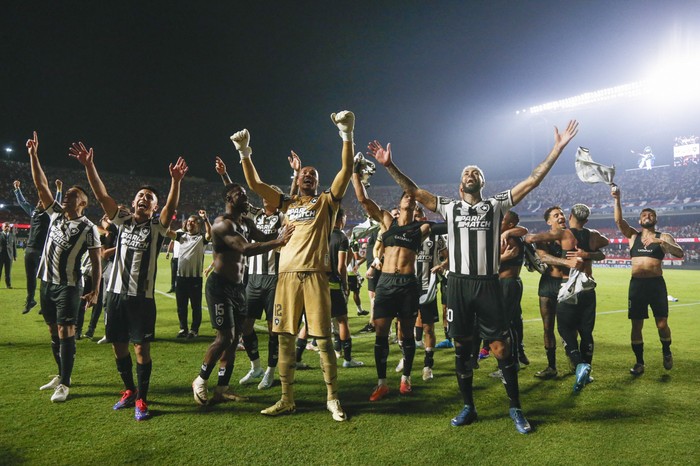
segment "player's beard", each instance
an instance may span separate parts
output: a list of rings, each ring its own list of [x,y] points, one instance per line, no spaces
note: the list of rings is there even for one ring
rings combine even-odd
[[[467,183],[462,183],[461,187],[462,191],[466,194],[474,194],[480,192],[481,187],[480,187],[478,183],[475,183],[471,185],[471,187],[466,184]]]
[[[647,221],[639,224],[644,228],[650,229],[654,227],[656,223],[656,222],[651,221]]]

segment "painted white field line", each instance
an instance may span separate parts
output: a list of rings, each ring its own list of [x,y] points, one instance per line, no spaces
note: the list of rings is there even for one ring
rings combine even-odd
[[[688,303],[669,305],[669,310],[681,307],[696,306],[700,304],[700,302],[692,302]],[[626,308],[621,310],[617,310],[605,311],[596,312],[596,315],[603,315],[623,313],[627,313],[628,311]],[[523,323],[530,322],[541,322],[541,318],[531,319],[523,320]]]

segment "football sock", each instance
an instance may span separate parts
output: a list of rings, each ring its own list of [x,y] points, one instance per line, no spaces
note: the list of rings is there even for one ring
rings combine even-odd
[[[473,371],[471,368],[471,347],[469,343],[466,345],[460,345],[455,347],[455,363],[456,375],[459,388],[461,394],[465,405],[474,406],[473,393]]]
[[[75,336],[66,338],[60,340],[59,346],[60,360],[60,367],[61,383],[66,386],[70,387],[70,380],[74,364],[75,354],[76,351]]]
[[[334,344],[333,342],[334,347],[334,351],[336,351],[340,352],[341,350],[341,344],[340,335],[337,333],[333,333],[333,338]]]
[[[327,400],[338,399],[337,361],[336,355],[328,338],[318,338],[317,343],[320,355],[321,367],[326,385],[327,389]]]
[[[268,367],[276,367],[278,362],[279,341],[277,333],[269,336],[268,345]]]
[[[642,343],[632,343],[632,349],[635,355],[637,364],[644,364],[644,344]]]
[[[228,386],[234,369],[235,359],[230,360],[232,361],[227,361],[224,366],[219,366],[217,384],[217,386]]]
[[[548,362],[548,366],[554,369],[556,369],[556,347],[552,347],[554,348],[545,348]]]
[[[509,399],[511,408],[520,408],[518,377],[518,372],[514,357],[511,354],[506,360],[498,360],[498,367],[502,372],[503,378],[503,382],[507,395]],[[578,356],[580,360],[580,352]]]
[[[132,361],[131,354],[129,354],[122,358],[116,360],[116,364],[118,372],[124,384],[126,390],[131,390],[135,392],[136,388],[133,377],[133,365]]]
[[[56,363],[59,375],[61,374],[61,368],[60,345],[60,340],[58,334],[54,335],[52,333],[51,338],[51,343],[52,353]]]
[[[349,338],[347,340],[343,340],[341,341],[341,345],[343,353],[343,356],[344,360],[349,361],[352,359],[352,340],[353,339]]]
[[[415,339],[409,336],[410,337],[404,337],[402,341],[403,345],[404,362],[403,371],[403,376],[410,376],[415,355],[416,350]]]
[[[296,362],[301,362],[302,356],[307,344],[307,339],[297,338],[296,343]]]
[[[377,374],[379,379],[386,379],[387,365],[387,360],[389,352],[389,345],[388,336],[380,336],[376,335],[375,338],[374,352]]]
[[[259,360],[260,358],[258,344],[258,338],[256,332],[253,330],[252,334],[242,336],[243,342],[247,354],[251,362],[257,362],[258,367],[260,365]]]
[[[149,363],[141,364],[137,363],[136,371],[138,384],[137,389],[138,393],[137,398],[143,400],[144,402],[147,400],[147,396],[150,383],[150,379],[152,368],[152,361],[147,362]]]
[[[432,348],[426,348],[425,350],[424,363],[424,367],[427,367],[432,368],[434,364],[434,353]]]
[[[278,368],[282,390],[281,400],[288,403],[294,403],[294,391],[295,361],[295,336],[288,334],[279,334],[279,351]],[[297,340],[297,350],[299,343]],[[304,348],[306,343],[304,340]]]

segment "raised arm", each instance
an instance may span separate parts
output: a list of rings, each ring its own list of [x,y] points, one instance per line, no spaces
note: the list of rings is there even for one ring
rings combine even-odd
[[[564,232],[567,230],[558,230],[552,231],[550,230],[545,232],[537,233],[526,234],[524,238],[525,242],[530,244],[544,242],[548,242],[560,240],[564,237]]]
[[[41,166],[38,157],[38,136],[36,130],[33,133],[33,138],[27,141],[26,145],[30,159],[31,172],[33,180],[39,196],[40,201],[45,209],[52,205],[54,201],[47,179]]]
[[[218,155],[215,158],[215,170],[220,176],[225,186],[232,183],[231,179],[227,172],[226,166],[222,159]]]
[[[55,183],[56,189],[55,198],[56,202],[60,203],[62,202],[63,184],[62,180],[56,178]]]
[[[181,182],[188,170],[188,166],[183,158],[180,156],[175,164],[169,164],[169,170],[171,178],[171,185],[166,203],[161,211],[160,222],[163,227],[168,228],[172,220],[172,216],[176,210],[179,202],[180,188]]]
[[[611,188],[611,194],[614,199],[614,219],[617,226],[620,231],[625,237],[630,238],[633,236],[638,234],[638,231],[630,226],[623,217],[621,203],[621,192],[618,186],[614,185]]]
[[[211,232],[212,232],[211,228],[211,224],[208,218],[208,216],[205,210],[201,209],[198,212],[198,213],[204,224],[205,228],[205,233],[204,237],[207,241],[211,241],[211,236],[212,238]]]
[[[415,197],[416,200],[434,213],[437,209],[437,198],[434,194],[420,188],[409,178],[399,170],[397,166],[393,163],[391,148],[391,143],[387,144],[387,148],[385,150],[380,143],[376,140],[369,143],[368,148],[368,154],[375,158],[380,164],[386,167],[389,173],[398,185],[407,193]]]
[[[559,157],[562,151],[578,132],[578,122],[575,120],[570,120],[566,129],[561,135],[556,126],[554,130],[555,143],[551,151],[547,156],[532,172],[530,176],[512,188],[511,193],[514,206],[518,204],[525,196],[539,185],[545,177]]]
[[[352,182],[357,200],[363,207],[370,217],[384,226],[387,216],[389,219],[389,224],[391,221],[391,215],[388,211],[383,210],[371,199],[367,195],[365,187],[361,182],[359,173],[355,172],[352,176]]]
[[[85,168],[87,177],[91,188],[95,196],[110,220],[113,219],[117,213],[118,205],[114,199],[109,195],[104,184],[100,178],[94,163],[94,154],[92,148],[88,149],[82,142],[77,143],[73,143],[69,151],[69,155],[79,161]]]
[[[28,202],[27,202],[20,188],[21,184],[19,180],[16,180],[13,182],[14,192],[17,201],[20,206],[25,212],[27,215],[31,216],[32,211],[34,207]]]
[[[299,156],[291,149],[291,153],[288,159],[290,164],[290,168],[292,168],[293,172],[289,195],[294,196],[298,191],[297,177],[301,168],[301,161]]]
[[[250,189],[264,199],[271,205],[275,207],[280,207],[281,201],[281,197],[279,193],[273,189],[270,185],[265,183],[261,180],[253,163],[251,158],[252,150],[249,145],[250,139],[250,135],[247,129],[244,129],[231,136],[231,139],[239,153],[244,174],[247,183]]]
[[[351,111],[346,111],[331,114],[331,119],[338,128],[343,143],[341,155],[342,165],[340,170],[332,182],[330,189],[332,196],[336,199],[343,199],[353,172],[354,147],[353,136],[355,117]]]

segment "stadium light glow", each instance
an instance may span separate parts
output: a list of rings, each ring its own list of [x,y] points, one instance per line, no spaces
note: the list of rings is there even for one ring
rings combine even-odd
[[[625,97],[631,98],[638,97],[649,93],[651,88],[648,81],[638,81],[630,83],[585,93],[563,99],[557,100],[534,106],[516,112],[516,113],[535,114],[546,112],[553,112]]]
[[[4,150],[8,154],[13,152],[13,149],[10,147],[5,147]]]
[[[693,51],[680,54],[669,54],[672,58],[667,58],[654,64],[651,71],[646,79],[577,95],[553,101],[516,111],[516,114],[537,114],[547,112],[554,112],[617,99],[630,98],[649,97],[661,102],[685,101],[700,98],[700,88],[697,84],[697,77],[700,73],[700,51]]]

